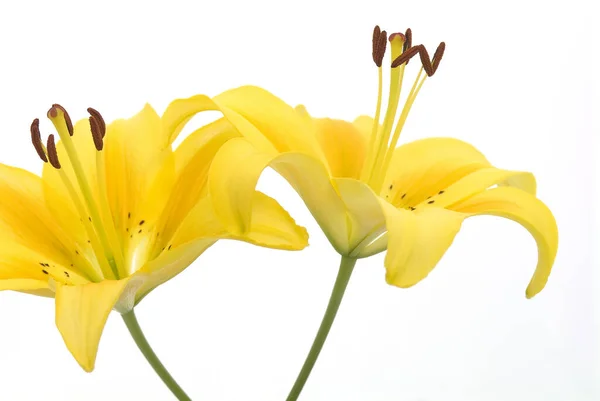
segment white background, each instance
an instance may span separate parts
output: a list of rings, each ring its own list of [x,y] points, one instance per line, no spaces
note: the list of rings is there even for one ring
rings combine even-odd
[[[455,136],[477,145],[496,166],[535,172],[541,197],[554,211],[560,228],[560,247],[554,270],[546,289],[532,301],[523,295],[537,260],[536,246],[527,232],[515,223],[485,216],[467,221],[448,254],[427,281],[407,291],[385,285],[382,255],[359,262],[329,340],[300,400],[312,401],[584,401],[600,399],[599,326],[593,312],[600,304],[597,250],[598,238],[598,166],[593,164],[599,133],[590,120],[600,107],[592,104],[592,76],[600,71],[600,64],[590,66],[590,53],[600,45],[592,37],[592,3],[541,1],[391,1],[387,2],[261,1],[64,2],[10,1],[0,5],[0,162],[40,171],[41,164],[30,145],[28,129],[33,117],[42,117],[54,101],[67,106],[74,118],[84,117],[88,105],[100,109],[108,120],[133,114],[148,100],[161,112],[171,99],[199,93],[214,95],[227,88],[250,83],[266,87],[292,104],[305,103],[313,114],[349,119],[374,111],[377,75],[370,56],[372,27],[377,23],[390,32],[412,27],[415,43],[424,43],[432,52],[442,39],[448,46],[438,74],[425,84],[403,133],[402,141],[437,135]],[[310,248],[298,253],[266,250],[235,242],[219,242],[183,274],[154,292],[137,308],[138,318],[155,350],[194,400],[229,401],[283,401],[313,338],[337,270],[338,258],[296,194],[276,174],[266,173],[259,187],[279,199],[311,233]],[[0,294],[0,400],[171,400],[169,394],[135,347],[117,313],[107,323],[94,374],[84,374],[66,350],[54,325],[53,301],[10,292]]]

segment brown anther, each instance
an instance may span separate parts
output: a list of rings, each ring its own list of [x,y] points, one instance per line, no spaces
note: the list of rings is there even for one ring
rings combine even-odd
[[[61,168],[61,165],[59,161],[53,134],[50,134],[47,141],[47,146],[48,158],[50,163],[54,168],[59,169]]]
[[[101,124],[93,115],[89,117],[89,119],[90,127],[93,139],[94,144],[96,148],[98,151],[102,151],[103,147],[103,138]]]
[[[405,42],[403,48],[403,52],[404,52],[412,46],[412,30],[409,28],[408,27],[405,33]]]
[[[418,46],[413,47],[409,48],[394,60],[392,61],[391,68],[395,68],[399,66],[408,61],[419,52],[419,50]]]
[[[53,104],[51,109],[49,110],[48,115],[52,117],[56,117],[58,114],[57,109],[61,110],[63,113],[66,125],[70,136],[73,136],[74,133],[73,126],[72,122],[69,115],[65,109],[61,105],[57,104]]]
[[[419,54],[420,58],[423,68],[428,76],[432,76],[434,73],[430,58],[428,53],[426,49],[423,45],[419,45]]]
[[[106,125],[104,120],[101,114],[96,110],[90,107],[87,110],[90,115],[96,119],[99,124],[101,130],[102,136],[103,139],[106,133]]]
[[[437,69],[442,58],[445,50],[445,42],[441,42],[438,46],[434,54],[432,63],[434,74]]]
[[[31,133],[31,137],[33,145],[38,155],[44,163],[48,162],[47,156],[45,151],[41,140],[41,136],[39,128],[39,119],[35,118],[33,121],[30,128]]]
[[[392,68],[397,67],[408,61],[418,53],[422,64],[423,68],[428,76],[433,76],[437,70],[439,65],[439,61],[442,57],[445,49],[445,43],[441,42],[436,51],[434,55],[434,59],[433,64],[426,49],[422,44],[412,47],[407,50],[402,54],[395,59],[392,63]]]
[[[387,43],[387,32],[380,30],[379,26],[376,26],[373,33],[373,50],[372,52],[373,60],[377,66],[377,67],[381,67],[383,58],[385,54]]]
[[[379,44],[379,39],[381,32],[380,28],[377,24],[374,28],[373,32],[372,43],[372,51],[373,59],[376,63],[376,55],[377,51],[376,51]]]

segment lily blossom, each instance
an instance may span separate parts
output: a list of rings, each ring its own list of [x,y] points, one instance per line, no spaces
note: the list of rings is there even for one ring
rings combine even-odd
[[[111,309],[128,316],[136,305],[157,286],[176,276],[219,239],[234,239],[272,248],[295,250],[305,248],[308,236],[276,201],[259,192],[252,191],[247,195],[253,198],[250,227],[243,233],[232,232],[217,219],[207,187],[209,167],[215,154],[223,144],[238,134],[225,119],[196,130],[174,150],[172,145],[186,123],[182,118],[182,110],[175,101],[160,117],[148,104],[133,118],[117,120],[107,125],[98,111],[89,108],[90,117],[74,124],[63,107],[54,104],[47,114],[61,140],[56,144],[53,134],[43,143],[37,118],[31,125],[32,142],[44,165],[42,178],[21,169],[0,164],[0,231],[2,238],[0,252],[0,290],[14,290],[55,298],[57,326],[69,350],[82,368],[89,372],[93,370],[101,334]]]
[[[189,116],[205,110],[220,110],[243,136],[227,142],[216,156],[211,166],[209,190],[215,202],[215,212],[226,228],[241,235],[249,230],[253,206],[252,192],[264,168],[271,167],[286,179],[300,195],[336,251],[342,256],[340,269],[323,322],[304,366],[287,401],[293,401],[298,397],[329,331],[356,261],[387,250],[385,265],[387,283],[400,287],[410,287],[424,279],[435,267],[451,244],[465,219],[476,215],[494,215],[515,221],[528,230],[537,242],[539,259],[525,295],[530,299],[543,289],[549,277],[558,247],[558,231],[555,219],[546,205],[536,197],[536,182],[532,173],[496,168],[473,146],[458,139],[441,137],[418,140],[398,146],[401,132],[413,105],[426,80],[437,72],[446,47],[442,41],[431,58],[423,45],[412,45],[412,30],[390,35],[376,27],[373,34],[373,59],[378,71],[379,87],[375,117],[360,116],[352,122],[326,118],[312,118],[303,106],[294,108],[264,89],[247,86],[228,91],[212,99],[200,95],[186,100]],[[421,69],[407,93],[403,107],[399,108],[405,73],[410,60],[419,55]],[[391,49],[388,107],[382,112],[383,75],[382,66],[389,38]],[[231,165],[230,160],[238,160],[237,165]]]

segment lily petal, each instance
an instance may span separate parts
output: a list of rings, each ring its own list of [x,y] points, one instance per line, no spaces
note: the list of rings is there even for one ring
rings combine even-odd
[[[269,92],[261,88],[253,86],[244,86],[221,93],[214,98],[215,103],[238,114],[259,130],[279,152],[297,151],[312,156],[323,161],[323,156],[316,138],[312,133],[311,127],[303,117],[289,105]],[[235,121],[230,121],[236,126]]]
[[[385,232],[386,220],[379,203],[379,199],[367,185],[354,179],[344,178],[338,178],[333,180],[347,211],[348,221],[348,240],[350,252],[348,256],[359,256],[363,248]]]
[[[19,291],[37,289],[50,289],[49,282],[50,279],[59,282],[74,284],[82,284],[88,282],[88,280],[75,271],[73,267],[66,268],[64,264],[49,258],[45,255],[0,235],[0,290],[14,290]]]
[[[8,279],[4,280],[0,280],[0,291],[8,290],[21,291],[27,291],[48,289],[49,287],[47,281],[31,279]]]
[[[189,98],[175,100],[169,105],[162,118],[163,124],[163,134],[167,143],[171,144],[177,137],[187,122],[197,114],[204,111],[220,111],[224,116],[239,132],[256,146],[260,150],[270,153],[277,153],[277,151],[271,142],[255,127],[237,112],[217,103],[205,95],[197,95]]]
[[[366,139],[354,125],[346,121],[330,119],[313,119],[317,138],[327,161],[332,175],[334,177],[359,179],[366,155]]]
[[[75,286],[63,285],[57,285],[56,292],[56,324],[68,349],[83,369],[90,373],[94,368],[100,338],[109,314],[127,285],[129,278],[117,281],[109,280],[101,282]]]
[[[203,198],[189,214],[175,236],[173,242],[173,246],[178,246],[187,242],[203,238],[227,238],[241,240],[265,247],[289,250],[300,250],[307,246],[308,236],[305,228],[297,225],[292,217],[275,200],[259,191],[255,191],[253,197],[250,229],[242,235],[238,235],[229,232],[217,217],[212,207],[213,203],[209,197]]]
[[[520,224],[528,230],[536,241],[538,248],[538,263],[534,274],[526,290],[526,297],[531,298],[540,292],[544,287],[550,274],[556,255],[558,247],[558,230],[555,218],[547,206],[534,196],[520,189],[507,187],[498,187],[481,193],[453,206],[453,209],[470,216],[485,214],[508,218]]]
[[[397,209],[388,203],[382,200],[381,205],[386,218],[388,233],[388,250],[385,258],[386,280],[389,284],[404,288],[412,286],[427,276],[437,264],[453,241],[466,215],[453,211],[441,208],[428,208],[420,212],[412,212],[402,209]]]
[[[228,231],[237,235],[242,235],[249,230],[254,199],[253,195],[259,176],[266,167],[270,166],[284,177],[300,195],[332,244],[338,251],[345,254],[349,249],[347,233],[347,218],[344,204],[332,184],[328,173],[321,161],[302,153],[289,152],[275,155],[259,151],[248,140],[241,138],[234,138],[226,143],[217,154],[211,166],[209,180],[209,192],[214,204],[215,212]]]
[[[123,237],[128,237],[125,233],[130,224],[143,220],[149,225],[153,224],[155,219],[160,215],[169,196],[169,190],[173,184],[175,167],[174,159],[170,147],[165,147],[164,142],[161,119],[150,105],[146,105],[139,113],[130,119],[123,120],[117,120],[108,125],[103,153],[106,165],[106,179],[108,198],[117,230]]]
[[[215,155],[225,142],[240,135],[226,119],[221,119],[213,123],[203,127],[190,134],[175,151],[176,179],[160,219],[157,230],[160,234],[157,240],[156,249],[160,249],[170,243],[175,232],[190,211],[207,192],[208,171]]]
[[[423,201],[420,205],[430,205],[438,207],[445,207],[453,209],[452,205],[483,191],[495,185],[503,184],[505,186],[512,185],[529,193],[535,196],[535,179],[532,173],[498,169],[491,167],[489,168],[481,168],[465,176],[446,188],[441,194],[437,193]]]
[[[481,153],[470,144],[453,138],[428,138],[404,144],[395,150],[384,184],[381,196],[398,207],[405,207],[417,205],[429,197],[438,193],[465,176],[482,168],[491,167],[491,165]]]
[[[216,239],[210,238],[204,238],[189,242],[175,248],[170,249],[163,251],[160,255],[143,266],[131,277],[142,277],[142,284],[136,289],[135,298],[135,306],[156,287],[166,282],[180,273],[193,263],[201,254],[216,242]]]
[[[364,115],[360,115],[362,116],[357,117],[353,122],[354,127],[360,132],[363,137],[365,141],[369,141],[371,136],[373,127],[374,119],[371,117]]]
[[[140,269],[137,274],[147,276],[136,297],[136,304],[157,286],[167,281],[181,272],[206,250],[219,239],[231,239],[243,241],[265,247],[288,250],[300,250],[307,246],[308,236],[305,228],[298,226],[285,210],[275,200],[260,192],[255,192],[254,196],[250,229],[245,233],[241,235],[230,233],[215,215],[210,197],[202,198],[187,216],[170,243],[158,257]]]
[[[72,240],[62,231],[51,213],[46,207],[41,179],[28,171],[0,164],[0,225],[0,230],[2,238],[0,249],[4,254],[14,254],[15,247],[21,246],[39,255],[40,259],[37,263],[51,261],[64,265],[69,266],[76,250],[72,249]]]

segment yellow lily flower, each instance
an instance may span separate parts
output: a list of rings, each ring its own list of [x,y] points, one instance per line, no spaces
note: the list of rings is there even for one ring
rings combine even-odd
[[[265,90],[255,87],[242,87],[224,93],[211,100],[200,95],[186,100],[190,115],[205,110],[220,110],[244,136],[226,143],[216,156],[211,167],[209,190],[216,203],[215,211],[228,230],[241,234],[249,230],[253,200],[249,196],[263,170],[269,165],[288,180],[300,195],[335,249],[343,256],[339,274],[325,318],[307,362],[288,400],[296,400],[325,339],[356,260],[387,250],[385,261],[387,283],[400,287],[410,287],[426,277],[436,265],[452,242],[465,218],[484,214],[504,217],[522,224],[535,237],[539,252],[538,265],[526,291],[528,299],[541,291],[546,283],[556,255],[558,239],[556,222],[550,210],[535,196],[536,184],[532,173],[495,168],[474,146],[454,138],[429,138],[397,146],[406,119],[425,81],[437,71],[446,46],[442,42],[431,59],[423,45],[412,46],[412,32],[390,34],[391,62],[389,97],[382,120],[382,65],[388,38],[377,26],[373,36],[373,60],[378,68],[379,88],[375,118],[362,116],[351,122],[329,119],[311,118],[303,107],[293,108]],[[405,70],[410,59],[420,55],[421,67],[400,111],[399,106]],[[239,160],[233,167],[229,160]]]
[[[0,164],[0,244],[0,290],[13,290],[54,297],[56,306],[56,324],[68,348],[82,368],[89,372],[93,370],[101,334],[110,311],[114,309],[122,314],[130,330],[138,332],[136,341],[143,346],[144,339],[133,313],[134,306],[155,288],[181,272],[218,239],[236,239],[267,247],[292,250],[303,249],[307,244],[307,234],[276,201],[259,192],[248,193],[254,199],[250,227],[242,234],[231,232],[217,218],[207,186],[209,166],[219,147],[238,134],[227,120],[223,119],[194,131],[174,151],[171,146],[187,121],[178,102],[173,102],[161,117],[148,104],[134,117],[106,125],[100,113],[90,108],[90,117],[73,124],[65,109],[55,104],[47,113],[61,140],[57,145],[52,134],[46,146],[42,143],[38,119],[31,126],[32,142],[39,156],[45,162],[42,178],[24,170]],[[142,349],[147,356],[156,357],[147,349]]]

